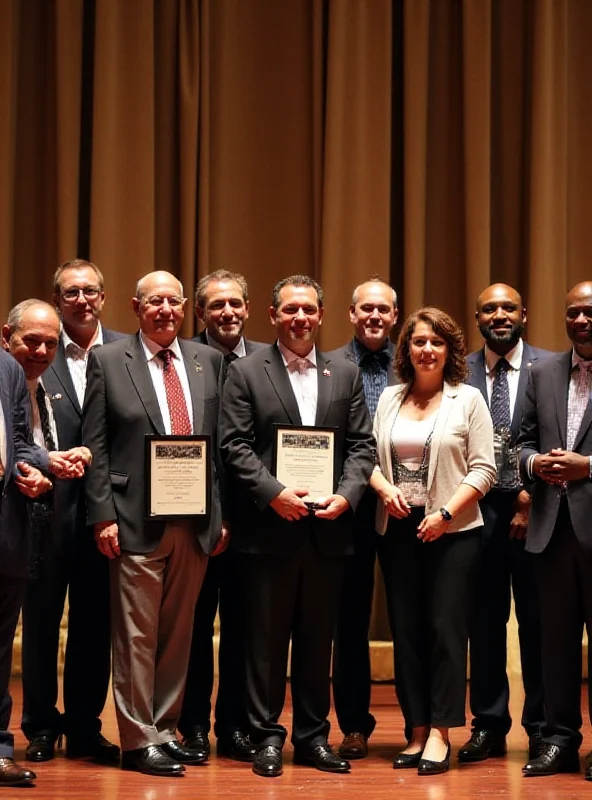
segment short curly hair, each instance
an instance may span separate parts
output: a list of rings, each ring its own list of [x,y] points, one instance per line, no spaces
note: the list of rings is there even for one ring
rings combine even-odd
[[[416,375],[411,360],[409,349],[410,341],[417,323],[424,322],[431,326],[434,332],[445,340],[448,348],[447,360],[444,370],[444,380],[451,385],[456,385],[462,382],[468,374],[465,358],[465,344],[463,331],[453,318],[440,309],[434,307],[426,306],[414,312],[405,320],[399,335],[395,360],[395,370],[401,381],[405,383],[411,383]]]

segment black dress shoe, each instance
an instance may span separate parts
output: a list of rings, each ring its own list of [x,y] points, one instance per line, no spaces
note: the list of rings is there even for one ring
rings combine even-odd
[[[543,754],[546,747],[540,732],[536,732],[529,736],[528,759],[529,761],[533,761]]]
[[[210,744],[208,734],[201,731],[197,731],[188,736],[183,739],[183,745],[188,748],[199,753],[201,753],[205,756],[204,760],[207,760],[210,754]]]
[[[240,731],[234,731],[230,736],[219,738],[217,742],[217,754],[228,758],[242,762],[253,762],[257,751],[255,747],[251,742],[248,736]]]
[[[350,771],[350,763],[334,753],[328,744],[323,744],[306,751],[294,749],[294,764],[311,766],[321,771],[339,773],[346,773]]]
[[[208,757],[201,751],[195,750],[179,743],[177,740],[173,740],[161,744],[160,746],[164,753],[177,762],[181,764],[198,765],[206,762]]]
[[[36,778],[36,774],[32,771],[24,768],[19,765],[10,757],[0,757],[0,786],[9,786],[30,785]]]
[[[280,747],[269,745],[257,750],[252,769],[255,774],[266,777],[274,777],[279,776],[283,773],[282,756],[282,751]]]
[[[486,729],[474,729],[469,740],[458,750],[458,760],[462,763],[468,763],[481,761],[491,757],[500,757],[506,755],[507,751],[505,735],[498,732]]]
[[[578,772],[580,768],[578,752],[573,749],[545,743],[542,754],[535,759],[527,763],[522,769],[523,775],[529,777],[546,776],[561,773]]]
[[[444,773],[449,770],[451,749],[450,743],[448,743],[446,755],[443,761],[434,761],[421,758],[419,762],[417,771],[419,775],[432,775]]]
[[[65,754],[67,758],[74,759],[91,758],[100,763],[110,764],[118,763],[121,755],[120,748],[116,745],[108,741],[99,731],[89,736],[71,736],[67,737]]]
[[[175,777],[182,776],[185,771],[185,767],[167,755],[159,745],[151,745],[146,747],[130,751],[124,751],[122,755],[121,766],[122,769],[140,772],[145,774],[157,776],[170,776]]]
[[[422,751],[412,754],[404,753],[400,753],[396,755],[393,761],[393,769],[399,769],[414,768],[418,767],[422,756]]]
[[[53,736],[43,734],[32,737],[26,749],[25,754],[26,760],[36,762],[43,762],[51,760],[55,757],[55,740]]]

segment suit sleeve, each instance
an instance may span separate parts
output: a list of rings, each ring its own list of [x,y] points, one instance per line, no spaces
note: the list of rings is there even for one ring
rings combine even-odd
[[[92,463],[87,472],[85,486],[88,525],[100,522],[117,521],[117,516],[112,494],[109,451],[107,433],[107,411],[105,378],[102,365],[96,353],[90,350],[87,367],[87,382],[82,422],[82,440],[84,445],[90,449],[93,457]]]
[[[345,458],[342,475],[337,486],[336,493],[346,498],[354,511],[363,495],[375,463],[375,446],[370,419],[365,399],[362,380],[359,370],[356,370],[356,374],[353,382],[345,443]]]
[[[535,369],[530,369],[528,378],[524,402],[524,408],[519,435],[517,441],[517,445],[520,449],[520,470],[524,488],[531,494],[536,481],[529,474],[528,465],[534,455],[538,455],[540,445],[539,438],[538,419],[536,398]]]
[[[30,405],[29,394],[22,369],[14,362],[14,403],[12,413],[13,444],[14,462],[13,472],[15,476],[20,474],[16,462],[23,461],[45,472],[49,471],[48,455],[46,451],[32,443],[30,424]]]

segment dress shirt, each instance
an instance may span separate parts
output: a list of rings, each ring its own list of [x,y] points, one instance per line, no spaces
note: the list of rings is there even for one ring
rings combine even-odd
[[[523,340],[520,339],[517,345],[504,356],[500,356],[491,350],[487,344],[485,344],[485,366],[488,401],[489,406],[491,406],[491,399],[497,364],[501,357],[505,358],[509,365],[507,372],[510,406],[510,416],[513,417],[514,409],[516,401],[523,354]]]
[[[355,337],[353,343],[353,352],[355,360],[361,372],[365,398],[371,419],[373,421],[380,396],[388,384],[388,372],[392,367],[392,355],[386,341],[380,350],[372,351],[363,344]]]
[[[103,345],[103,335],[101,325],[99,321],[97,328],[96,335],[88,351],[81,347],[69,337],[64,329],[62,332],[63,341],[68,369],[74,386],[79,404],[82,409],[86,387],[86,372],[88,353],[92,347]]]
[[[206,329],[206,336],[207,344],[220,352],[225,356],[231,352],[235,354],[239,358],[245,357],[247,355],[244,337],[241,337],[236,347],[231,351],[209,335],[208,331]]]
[[[43,386],[42,378],[33,380],[27,381],[30,398],[31,408],[31,425],[34,443],[43,449],[47,450],[45,439],[43,434],[36,394],[39,383]],[[44,387],[45,399],[45,405],[47,410],[51,434],[56,447],[58,447],[58,440],[57,429],[51,403]]]
[[[169,349],[173,354],[174,366],[179,377],[185,398],[190,422],[193,430],[193,410],[190,389],[184,361],[177,338],[170,344],[168,348],[164,348],[140,332],[140,338],[146,357],[149,371],[157,398],[167,436],[172,433],[170,415],[164,382],[163,369],[163,363],[158,354],[162,349]]]
[[[278,342],[278,346],[284,363],[288,371],[288,375],[298,406],[302,423],[306,426],[315,426],[318,392],[318,378],[316,366],[316,350],[314,346],[304,359],[300,357]],[[294,362],[308,361],[308,367],[300,371]]]

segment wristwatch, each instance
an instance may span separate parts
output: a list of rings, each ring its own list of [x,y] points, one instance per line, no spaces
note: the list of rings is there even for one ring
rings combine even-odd
[[[440,507],[440,512],[443,518],[446,522],[451,522],[453,518],[451,513],[444,507],[442,507],[441,509]]]

